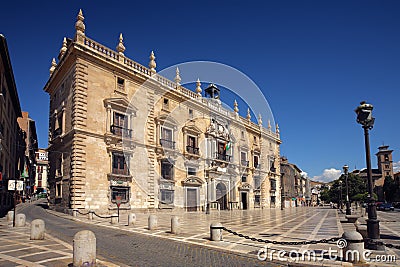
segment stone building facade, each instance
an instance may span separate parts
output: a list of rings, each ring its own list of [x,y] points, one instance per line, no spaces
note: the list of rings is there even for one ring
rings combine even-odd
[[[24,140],[26,147],[24,153],[24,159],[22,172],[21,177],[24,183],[24,190],[22,193],[24,197],[30,197],[34,193],[34,189],[36,173],[36,153],[38,150],[38,143],[36,129],[36,124],[34,120],[29,117],[29,113],[25,111],[22,111],[22,116],[17,119],[20,128],[24,134]]]
[[[286,157],[280,157],[280,164],[282,179],[282,195],[283,207],[287,208],[290,207],[294,207],[304,205],[310,196],[309,189],[307,185],[307,177],[302,176],[302,171],[296,164],[290,163]]]
[[[17,118],[22,116],[21,109],[13,72],[8,48],[6,38],[0,34],[0,118],[0,214],[11,208],[13,196],[7,190],[8,180],[11,179],[20,178],[21,165],[23,168],[25,145],[23,131],[18,127]]]
[[[47,191],[47,184],[48,164],[48,154],[46,150],[40,147],[36,153],[36,172],[33,192],[36,193],[46,193]]]
[[[184,209],[188,211],[199,211],[207,209],[246,209],[280,207],[280,174],[279,155],[280,139],[278,126],[263,128],[261,116],[256,123],[251,120],[250,113],[247,118],[239,116],[236,100],[233,111],[223,107],[220,98],[220,91],[216,85],[211,84],[203,91],[199,80],[195,92],[180,85],[181,80],[178,68],[174,82],[157,73],[154,52],[150,56],[149,69],[127,58],[124,54],[125,49],[121,33],[116,52],[85,36],[84,16],[80,10],[75,26],[76,32],[74,39],[65,38],[57,61],[53,59],[49,79],[44,89],[50,96],[49,131],[49,145],[48,149],[50,201],[52,207],[65,210],[70,208],[98,210],[105,213],[117,208],[116,201],[121,202],[121,209]]]

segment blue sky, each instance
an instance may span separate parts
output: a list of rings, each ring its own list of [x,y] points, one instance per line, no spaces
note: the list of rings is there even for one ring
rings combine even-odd
[[[261,88],[269,103],[276,121],[280,126],[282,142],[281,153],[311,176],[323,180],[332,179],[345,164],[359,168],[365,167],[364,139],[361,126],[356,123],[354,110],[361,100],[366,100],[374,105],[375,126],[371,133],[371,153],[376,153],[377,147],[385,143],[394,150],[394,162],[400,167],[400,145],[397,137],[400,130],[398,106],[400,89],[400,1],[334,1],[120,1],[114,2],[84,1],[5,1],[2,5],[2,15],[0,19],[0,31],[7,39],[22,109],[28,111],[31,117],[36,120],[40,147],[47,147],[48,113],[48,96],[42,90],[48,78],[51,59],[57,56],[64,36],[73,38],[76,15],[81,7],[84,12],[87,36],[111,48],[115,48],[120,31],[124,34],[125,55],[146,66],[150,51],[155,50],[158,70],[180,63],[195,60],[209,60],[229,65],[245,73]],[[371,163],[376,166],[375,155]]]

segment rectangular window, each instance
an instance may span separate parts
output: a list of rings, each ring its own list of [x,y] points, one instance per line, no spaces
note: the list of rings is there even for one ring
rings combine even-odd
[[[169,180],[173,180],[173,164],[167,160],[163,160],[162,162],[161,160],[161,175],[163,179]]]
[[[118,90],[122,90],[122,92],[125,88],[124,89],[125,85],[125,80],[122,78],[118,77],[117,80],[117,88]]]
[[[275,172],[276,170],[275,166],[274,165],[274,160],[270,160],[270,170],[271,172]]]
[[[189,118],[192,119],[193,117],[193,110],[191,109],[189,109]]]
[[[62,172],[63,163],[62,156],[60,156],[57,158],[56,165],[56,176],[61,176],[63,175]]]
[[[160,201],[164,204],[173,204],[174,198],[174,192],[173,190],[161,189],[160,192]]]
[[[256,154],[253,158],[253,160],[254,168],[258,168],[259,166],[259,156],[257,155]]]
[[[245,137],[244,131],[241,131],[241,138],[244,139]]]
[[[276,180],[272,180],[274,179],[270,180],[271,190],[276,190]]]
[[[187,175],[190,176],[196,176],[197,172],[197,169],[193,167],[188,167],[187,170]]]
[[[168,110],[169,108],[169,99],[165,98],[163,100],[163,109],[164,109]]]
[[[124,155],[119,153],[112,153],[112,173],[115,174],[125,175],[129,175],[129,170],[127,165],[126,160]]]
[[[193,154],[197,154],[199,153],[199,149],[198,149],[196,140],[197,138],[193,136],[188,135],[187,141],[187,145],[186,150],[187,152]]]
[[[173,130],[163,126],[161,128],[161,137],[160,142],[161,146],[167,148],[171,149],[175,149],[175,143],[173,140]]]
[[[62,186],[61,182],[57,182],[59,183],[56,183],[56,188],[55,197],[57,198],[61,198],[62,196]]]
[[[245,152],[241,152],[241,156],[240,157],[241,161],[241,165],[244,166],[248,166],[247,155],[247,153]]]
[[[247,176],[242,176],[241,179],[242,182],[247,182]]]
[[[130,197],[130,187],[115,186],[111,186],[110,188],[111,192],[111,200],[114,204],[116,201],[117,196],[121,197],[121,202],[124,203],[128,202]]]
[[[128,116],[125,115],[120,113],[114,112],[113,120],[113,124],[111,126],[111,132],[116,135],[121,136],[127,137],[131,137],[131,129],[128,128]]]
[[[259,176],[254,176],[256,177],[253,177],[254,184],[254,188],[256,189],[260,189],[261,185],[261,181]]]

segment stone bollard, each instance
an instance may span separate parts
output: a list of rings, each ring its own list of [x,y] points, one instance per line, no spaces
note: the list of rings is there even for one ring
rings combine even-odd
[[[222,241],[222,231],[223,227],[221,223],[212,223],[210,226],[210,240],[213,241]]]
[[[26,224],[26,218],[25,214],[20,213],[22,214],[17,214],[15,220],[15,227],[24,227]]]
[[[94,211],[90,210],[89,210],[88,214],[88,218],[91,222],[93,219],[93,215]]]
[[[171,233],[174,234],[180,234],[181,230],[180,228],[180,224],[179,217],[175,215],[171,217]]]
[[[157,216],[152,214],[153,215],[149,215],[148,220],[148,228],[149,230],[153,230],[157,229]]]
[[[136,221],[136,215],[132,213],[129,213],[128,216],[128,226],[131,225],[135,225]]]
[[[30,239],[33,240],[44,240],[45,238],[45,222],[41,219],[36,219],[31,222],[31,226]]]
[[[73,217],[77,217],[77,213],[78,213],[77,209],[73,209],[72,212]]]
[[[88,230],[84,230],[75,234],[73,241],[73,266],[75,267],[92,266],[96,266],[96,238],[93,232]]]
[[[12,223],[14,218],[14,211],[10,210],[12,211],[8,211],[7,216],[7,221],[8,223]]]
[[[112,214],[111,217],[111,224],[117,224],[118,222],[118,214]]]
[[[348,231],[343,233],[342,238],[342,239],[346,240],[346,243],[342,242],[344,243],[342,246],[339,239],[338,243],[337,243],[339,247],[342,247],[343,257],[344,261],[355,263],[360,263],[365,262],[364,255],[364,244],[362,235],[356,231]]]

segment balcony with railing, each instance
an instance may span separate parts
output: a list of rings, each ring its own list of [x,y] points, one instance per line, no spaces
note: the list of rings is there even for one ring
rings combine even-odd
[[[164,139],[160,139],[160,145],[164,148],[171,149],[175,149],[175,141]]]
[[[132,130],[130,129],[115,125],[111,125],[110,130],[112,134],[123,137],[130,138],[132,137]]]
[[[216,152],[215,155],[215,159],[229,162],[231,161],[232,156]]]
[[[59,128],[53,131],[53,139],[61,135],[62,134],[62,130],[63,129]]]
[[[186,152],[188,152],[190,154],[199,155],[199,148],[197,147],[190,146],[186,146]]]
[[[129,168],[114,168],[113,166],[112,170],[112,174],[117,175],[123,175],[127,176],[131,175],[129,173]]]

